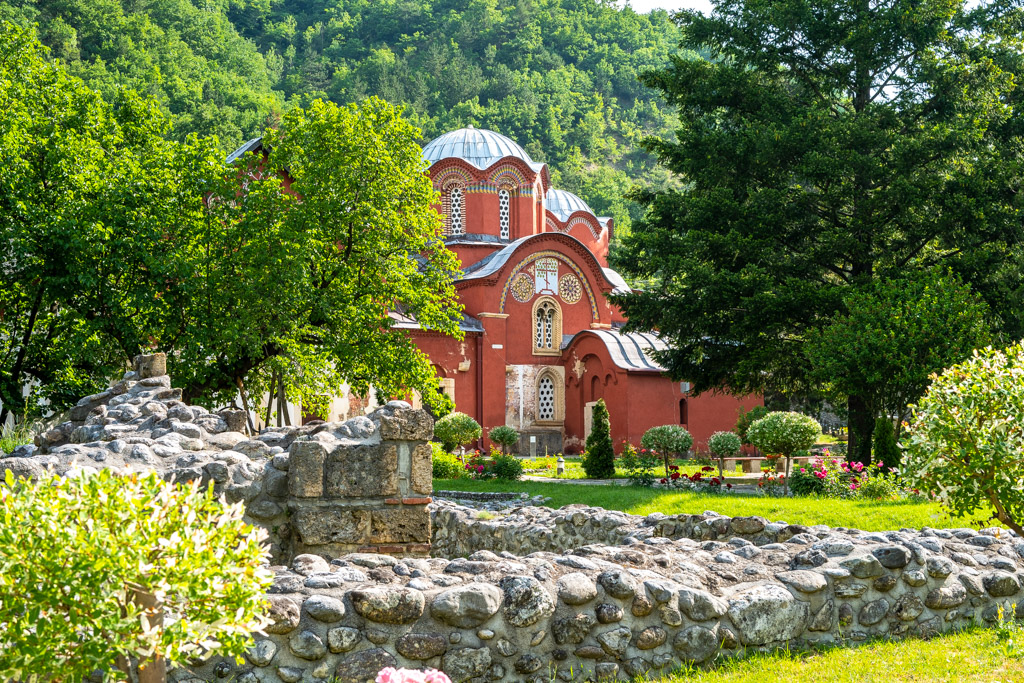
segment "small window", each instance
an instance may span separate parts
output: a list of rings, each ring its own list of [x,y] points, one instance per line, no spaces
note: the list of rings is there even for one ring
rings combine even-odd
[[[510,192],[504,188],[498,191],[499,203],[499,214],[500,236],[503,239],[509,239],[510,235]]]
[[[465,233],[464,218],[464,195],[461,187],[452,187],[449,193],[449,213],[450,235],[461,235]]]
[[[682,426],[688,424],[688,412],[687,399],[684,398],[679,400],[679,422]]]
[[[538,420],[545,421],[553,421],[555,418],[555,386],[553,381],[550,376],[545,376],[540,381],[538,387]]]

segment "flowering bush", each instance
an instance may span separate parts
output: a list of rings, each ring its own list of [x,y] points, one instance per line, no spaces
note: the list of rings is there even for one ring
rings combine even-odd
[[[758,493],[773,497],[785,495],[788,490],[786,487],[786,474],[775,472],[774,468],[763,468],[761,478],[758,483]]]
[[[396,669],[392,667],[387,667],[379,672],[376,678],[376,683],[452,683],[447,675],[440,671],[429,669],[424,671],[405,669]]]
[[[807,493],[817,493],[829,498],[867,498],[877,500],[894,500],[916,495],[902,486],[895,469],[887,467],[882,461],[865,467],[861,462],[848,463],[844,460],[833,457],[827,449],[811,466],[798,468],[791,485],[795,493],[805,493],[797,488],[804,488]],[[819,483],[813,486],[806,482],[807,477]]]
[[[751,443],[766,454],[778,454],[786,458],[785,475],[789,475],[791,455],[796,451],[809,449],[821,433],[821,426],[816,420],[800,413],[775,411],[749,425],[747,436]],[[788,482],[783,478],[785,490],[788,494]]]
[[[655,453],[645,448],[638,449],[631,444],[624,443],[619,463],[626,472],[631,484],[648,487],[653,485],[657,477],[655,470],[659,463],[660,459]]]
[[[703,466],[696,472],[690,475],[681,472],[678,465],[669,465],[669,476],[661,479],[660,483],[670,487],[703,492],[720,492],[723,487],[723,479],[718,476],[714,476],[715,468],[711,466]],[[732,484],[725,481],[724,486],[725,490],[732,490]]]

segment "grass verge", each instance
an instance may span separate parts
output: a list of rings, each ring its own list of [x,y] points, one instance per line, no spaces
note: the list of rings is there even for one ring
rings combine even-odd
[[[435,480],[434,488],[438,490],[491,491],[513,491],[550,497],[549,506],[556,508],[573,503],[583,503],[638,515],[660,512],[667,514],[697,514],[710,510],[729,516],[761,516],[773,521],[784,521],[794,524],[853,527],[868,531],[884,531],[910,527],[956,528],[991,524],[984,521],[987,515],[978,515],[975,519],[952,518],[936,503],[926,502],[819,499],[811,497],[776,498],[723,494],[719,495],[669,491],[614,485],[585,485],[522,481],[506,482],[494,480],[483,481],[461,479],[457,480]]]
[[[950,682],[1004,682],[1024,680],[1024,664],[1019,644],[1013,638],[1019,634],[1016,629],[1009,633],[992,629],[977,629],[937,637],[931,640],[877,641],[854,648],[840,647],[802,653],[779,652],[771,654],[759,654],[727,661],[708,671],[693,670],[672,675],[662,679],[663,683],[773,683],[780,681],[791,683],[876,683],[937,681]]]

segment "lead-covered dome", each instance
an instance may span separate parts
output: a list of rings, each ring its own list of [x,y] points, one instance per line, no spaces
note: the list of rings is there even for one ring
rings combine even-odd
[[[571,192],[555,189],[549,189],[545,197],[545,202],[546,208],[552,212],[561,221],[565,221],[573,213],[577,211],[583,211],[594,215],[593,210],[579,197]]]
[[[522,160],[532,168],[543,166],[534,162],[520,145],[509,138],[493,131],[468,126],[442,135],[429,142],[423,149],[423,156],[431,164],[446,158],[459,158],[482,170],[487,168],[496,162],[507,157],[514,157]]]

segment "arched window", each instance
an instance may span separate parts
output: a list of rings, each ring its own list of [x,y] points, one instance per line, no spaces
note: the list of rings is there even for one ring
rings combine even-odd
[[[465,210],[464,193],[461,187],[456,186],[450,189],[448,198],[449,218],[449,234],[454,235],[461,235],[465,233],[465,226],[464,222],[465,214]]]
[[[543,421],[551,421],[555,420],[556,399],[555,392],[555,384],[550,376],[543,376],[538,384],[537,409],[537,419]]]
[[[499,203],[499,214],[500,236],[503,239],[510,239],[510,192],[506,189],[500,189],[498,193]]]
[[[679,400],[679,422],[682,426],[688,424],[688,412],[687,399],[683,398]]]
[[[533,307],[533,336],[534,354],[539,355],[557,355],[561,353],[562,320],[560,308],[552,296],[539,297]]]

